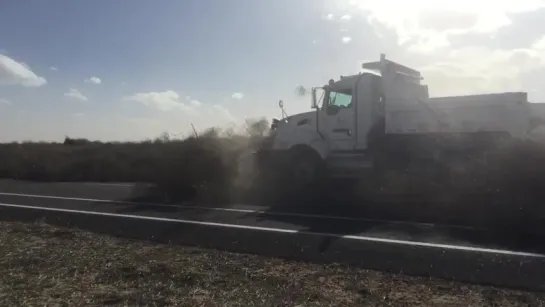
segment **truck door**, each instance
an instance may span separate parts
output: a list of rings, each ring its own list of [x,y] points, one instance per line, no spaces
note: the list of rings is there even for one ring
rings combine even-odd
[[[352,89],[346,90],[333,90],[326,92],[323,108],[319,112],[319,131],[329,142],[331,151],[349,151],[354,150],[355,144],[355,101],[353,101]]]
[[[385,101],[382,92],[381,77],[371,74],[365,74],[357,85],[358,108],[357,106],[357,133],[356,150],[363,151],[368,150],[372,142],[378,137],[384,134],[385,117]]]

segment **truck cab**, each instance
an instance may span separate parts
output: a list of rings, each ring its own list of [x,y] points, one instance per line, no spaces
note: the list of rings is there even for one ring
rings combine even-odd
[[[381,79],[379,75],[371,72],[361,73],[361,74],[344,77],[335,82],[331,81],[328,85],[320,89],[314,89],[313,97],[320,95],[322,100],[313,99],[312,106],[317,109],[317,130],[328,145],[328,154],[363,151],[368,148],[368,133],[371,127],[379,121],[384,115],[384,105],[380,85]]]

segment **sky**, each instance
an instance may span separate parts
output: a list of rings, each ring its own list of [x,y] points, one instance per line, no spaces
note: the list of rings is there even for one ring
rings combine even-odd
[[[392,60],[420,70],[432,96],[458,95],[494,92],[527,91],[532,102],[545,101],[545,0],[494,1],[388,0],[375,1],[353,0],[157,0],[98,0],[94,1],[40,0],[0,1],[0,141],[62,141],[65,136],[104,140],[138,140],[154,138],[166,131],[174,136],[188,135],[193,124],[199,131],[211,127],[240,127],[246,119],[264,117],[269,119],[282,116],[277,102],[281,98],[288,114],[310,110],[310,98],[296,95],[295,87],[322,85],[332,78],[360,72],[362,62],[377,61],[382,53]]]

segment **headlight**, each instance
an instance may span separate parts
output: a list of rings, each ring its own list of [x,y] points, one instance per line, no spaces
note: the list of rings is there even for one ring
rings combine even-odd
[[[259,146],[263,149],[268,149],[272,148],[275,140],[276,135],[276,131],[275,130],[271,130],[267,136],[265,136],[261,143],[261,146]]]

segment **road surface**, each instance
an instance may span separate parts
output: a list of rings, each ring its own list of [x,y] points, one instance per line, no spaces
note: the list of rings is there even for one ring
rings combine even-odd
[[[416,275],[430,276],[478,283],[545,291],[545,252],[539,244],[540,240],[524,240],[510,235],[508,231],[501,233],[467,227],[369,219],[355,210],[352,215],[348,209],[339,214],[335,212],[309,213],[309,205],[277,208],[247,205],[217,206],[198,206],[136,202],[146,194],[148,185],[80,183],[34,183],[6,180],[1,180],[0,185],[0,217],[4,220],[33,221],[42,220],[55,225],[68,226],[119,236],[179,244],[185,244],[317,262],[338,262],[373,269]]]

